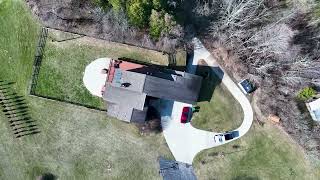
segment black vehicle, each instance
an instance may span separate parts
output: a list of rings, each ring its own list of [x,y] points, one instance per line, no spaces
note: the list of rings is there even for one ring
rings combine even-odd
[[[227,132],[224,134],[225,140],[230,140],[239,136],[239,131],[233,131],[231,132]]]
[[[245,93],[247,94],[253,92],[255,89],[251,82],[247,79],[244,80],[239,83],[239,84],[241,88],[244,92]]]

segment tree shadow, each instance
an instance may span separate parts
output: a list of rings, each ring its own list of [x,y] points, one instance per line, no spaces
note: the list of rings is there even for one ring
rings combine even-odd
[[[208,28],[209,28],[211,24],[218,16],[219,10],[215,11],[214,12],[213,7],[217,6],[218,8],[219,4],[219,1],[215,2],[214,1],[210,2],[206,1],[181,1],[180,5],[172,12],[175,16],[178,23],[186,26],[191,25],[192,25],[197,32],[206,32]],[[204,7],[205,3],[207,8]]]
[[[302,54],[315,54],[316,58],[319,58],[320,54],[319,52],[320,48],[320,40],[319,33],[320,25],[318,24],[311,25],[309,24],[311,17],[312,16],[299,14],[292,20],[291,25],[291,27],[299,33],[295,33],[292,42],[294,44],[300,45]]]

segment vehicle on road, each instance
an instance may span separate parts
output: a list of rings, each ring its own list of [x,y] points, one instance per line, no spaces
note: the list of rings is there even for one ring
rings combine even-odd
[[[214,136],[214,141],[217,142],[221,142],[221,143],[225,141],[227,141],[233,139],[237,137],[239,137],[239,131],[232,131],[230,132],[226,132],[222,134],[218,134]]]
[[[238,84],[242,91],[246,94],[252,93],[255,89],[253,85],[248,79],[245,79],[240,82]]]
[[[224,135],[222,134],[218,134],[214,136],[214,141],[216,142],[220,142],[221,144],[224,140]]]
[[[192,108],[190,107],[183,107],[183,108],[180,121],[182,122],[180,123],[185,123],[189,122],[190,118],[191,120]]]

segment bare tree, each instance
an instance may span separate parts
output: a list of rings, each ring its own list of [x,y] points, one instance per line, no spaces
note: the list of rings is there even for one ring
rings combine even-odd
[[[201,10],[196,11],[203,14],[208,14],[208,6],[212,11],[217,12],[210,26],[211,36],[211,42],[207,40],[209,47],[215,44],[223,46],[234,54],[234,59],[230,60],[230,56],[223,60],[227,67],[233,67],[230,72],[243,75],[255,81],[262,90],[258,98],[258,105],[264,115],[275,114],[282,118],[282,125],[286,130],[290,134],[311,154],[315,154],[320,158],[320,152],[314,151],[314,147],[320,147],[320,140],[311,132],[320,132],[320,127],[311,124],[304,103],[297,102],[295,97],[301,88],[308,86],[317,86],[320,90],[320,28],[318,25],[318,20],[313,20],[310,16],[310,12],[312,11],[313,3],[304,3],[294,0],[287,3],[285,8],[280,6],[278,0],[216,0],[214,6],[203,5]],[[238,66],[247,66],[247,73],[235,71]],[[213,47],[216,51],[221,48],[217,47]],[[217,41],[220,43],[213,43]]]

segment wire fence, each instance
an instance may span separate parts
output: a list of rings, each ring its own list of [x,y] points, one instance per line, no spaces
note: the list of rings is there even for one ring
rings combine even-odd
[[[31,79],[31,83],[29,87],[29,92],[31,95],[35,95],[35,90],[37,83],[41,65],[44,52],[45,47],[48,34],[48,29],[44,27],[41,30],[37,46],[35,54],[34,62],[33,67],[32,75]]]
[[[44,27],[42,27],[41,31],[40,31],[34,58],[34,61],[32,71],[32,76],[30,82],[29,89],[28,91],[30,96],[53,101],[66,103],[87,108],[87,109],[96,110],[102,112],[106,112],[106,109],[104,109],[92,106],[82,103],[75,102],[67,100],[60,98],[53,97],[37,93],[36,88],[37,90],[39,75],[43,60],[43,57],[45,50],[47,40],[49,31],[50,28]]]

